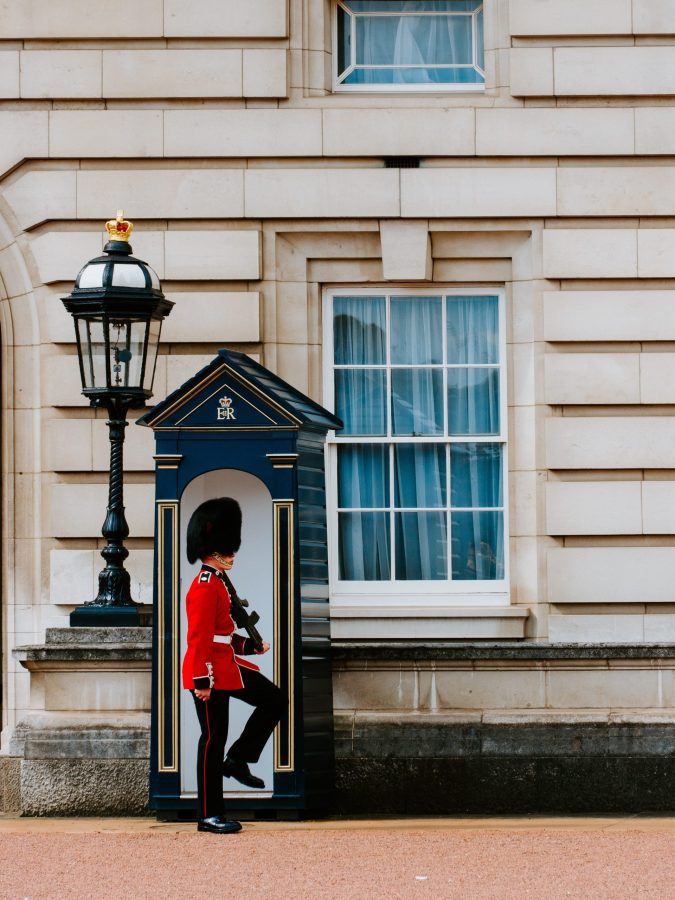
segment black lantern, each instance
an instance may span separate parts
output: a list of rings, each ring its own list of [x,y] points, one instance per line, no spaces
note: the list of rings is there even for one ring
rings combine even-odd
[[[120,210],[116,219],[105,223],[110,239],[104,248],[104,255],[90,260],[79,272],[72,293],[62,301],[74,320],[83,393],[93,406],[107,408],[111,447],[108,509],[101,532],[108,542],[102,551],[106,566],[99,576],[99,590],[96,598],[73,611],[70,618],[71,625],[138,625],[140,621],[137,604],[131,599],[129,575],[122,563],[129,553],[122,543],[129,533],[123,506],[123,444],[128,409],[142,407],[151,395],[162,321],[174,305],[164,297],[157,275],[146,263],[132,256],[129,240],[133,227]]]

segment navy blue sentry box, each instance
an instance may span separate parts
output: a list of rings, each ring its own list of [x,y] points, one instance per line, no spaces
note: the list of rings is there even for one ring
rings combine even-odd
[[[156,481],[150,805],[155,810],[184,816],[195,807],[192,765],[190,729],[196,726],[192,697],[181,687],[182,619],[185,593],[192,577],[184,554],[184,533],[188,517],[197,504],[210,496],[236,496],[244,514],[243,544],[231,577],[238,591],[261,616],[259,631],[274,644],[272,653],[256,659],[271,667],[267,674],[289,694],[289,718],[277,728],[267,751],[266,792],[249,792],[229,780],[224,783],[227,809],[281,813],[285,810],[318,811],[328,808],[334,783],[333,720],[330,655],[324,458],[323,449],[327,431],[343,427],[341,421],[245,354],[221,349],[213,361],[137,421],[153,429],[156,443]],[[264,596],[250,593],[264,585]]]

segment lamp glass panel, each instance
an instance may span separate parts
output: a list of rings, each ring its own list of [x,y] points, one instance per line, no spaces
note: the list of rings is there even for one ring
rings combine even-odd
[[[109,336],[110,352],[111,388],[141,388],[141,379],[146,327],[146,320],[124,320],[111,320],[109,324]]]
[[[111,285],[119,287],[142,288],[146,288],[146,282],[144,269],[140,266],[127,264],[115,264],[113,270]]]
[[[77,284],[78,288],[101,288],[103,285],[103,280],[105,264],[93,264],[85,267],[80,274]]]
[[[82,357],[83,389],[106,387],[106,351],[103,318],[85,317],[74,319],[77,327]]]
[[[148,345],[146,353],[146,362],[143,387],[148,390],[152,391],[156,366],[161,328],[162,323],[161,319],[152,319],[149,324],[148,333]]]

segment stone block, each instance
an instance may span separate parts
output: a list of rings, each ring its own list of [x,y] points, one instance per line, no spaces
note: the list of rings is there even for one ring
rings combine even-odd
[[[548,615],[548,639],[552,642],[586,643],[590,641],[604,643],[642,643],[645,639],[645,617],[641,615],[622,615],[618,614],[596,615]]]
[[[408,217],[554,216],[556,211],[556,170],[548,167],[512,168],[492,167],[488,168],[401,169],[401,216]]]
[[[675,361],[671,353],[642,353],[640,357],[640,371],[641,403],[649,403],[670,404],[675,402]]]
[[[514,48],[509,51],[510,89],[513,96],[552,96],[554,92],[553,69],[553,49],[549,47],[528,48]]]
[[[55,471],[91,471],[93,466],[92,447],[92,419],[52,419],[46,423],[43,429],[43,444],[45,456],[45,469]],[[101,429],[105,427],[101,422]]]
[[[190,378],[213,360],[213,354],[196,355],[172,354],[165,357],[167,369],[167,395],[180,387]],[[142,430],[146,437],[153,435],[150,429],[144,428]],[[149,448],[149,441],[145,440]]]
[[[430,280],[432,272],[431,243],[427,221],[382,220],[380,224],[383,274],[385,280],[407,281]]]
[[[543,108],[476,109],[476,154],[481,155],[527,156],[542,155],[631,155],[634,150],[634,124],[633,111],[628,109]],[[558,170],[558,177],[569,170],[562,168]]]
[[[643,34],[650,35],[672,35],[675,31],[675,8],[669,0],[633,0],[633,33],[637,35]]]
[[[543,264],[545,278],[636,278],[638,271],[638,255],[636,231],[632,229],[546,229],[543,233]]]
[[[675,309],[670,291],[660,290],[618,290],[614,291],[579,291],[543,292],[544,338],[549,341],[630,341],[675,340]]]
[[[56,538],[99,537],[106,513],[108,494],[108,484],[55,484],[50,486],[50,534]],[[126,483],[124,487],[124,505],[131,536],[135,538],[152,536],[154,532],[154,485]],[[64,510],[68,510],[68,514],[64,516]]]
[[[551,535],[608,535],[621,534],[634,535],[642,533],[642,495],[640,482],[627,482],[607,481],[603,482],[549,482],[546,486],[546,514],[547,532]]]
[[[592,548],[551,548],[547,554],[549,602],[558,604],[591,603],[675,603],[675,584],[672,577],[673,566],[675,562],[675,548],[631,547],[596,547]],[[643,700],[634,705],[639,706],[651,705]]]
[[[323,109],[323,153],[327,156],[448,156],[461,155],[472,156],[475,151],[475,114],[473,109],[413,109],[379,108],[353,109]]]
[[[675,482],[667,481],[643,481],[642,486],[642,501],[644,529],[644,534],[675,534]]]
[[[547,694],[547,706],[557,709],[606,708],[634,708],[659,706],[659,683],[658,672],[654,670],[631,670],[629,679],[621,669],[614,670],[562,671],[553,669],[548,673]]]
[[[49,113],[45,111],[23,111],[3,110],[3,129],[0,138],[0,174],[3,174],[29,155],[33,158],[47,157],[49,150],[48,117]],[[5,77],[0,72],[0,86],[5,84]],[[2,64],[3,53],[0,53],[0,69]],[[0,237],[0,247],[5,243]]]
[[[4,756],[0,760],[0,811],[5,815],[16,815],[21,813],[21,761],[20,757]]]
[[[94,596],[95,558],[98,554],[92,550],[69,550],[51,549],[50,554],[50,603],[76,605],[92,600]],[[69,506],[62,509],[51,507],[52,520],[64,518]],[[100,522],[98,531],[105,515],[105,510],[99,510]],[[99,555],[97,562],[104,563]]]
[[[675,47],[665,46],[586,46],[582,47],[559,47],[554,49],[554,67],[555,95],[560,96],[619,96],[670,95],[675,93]]]
[[[58,407],[89,407],[89,400],[81,393],[82,387],[78,360],[76,352],[65,353],[59,352],[42,358],[41,363],[42,404]]]
[[[67,99],[101,97],[101,50],[51,50],[25,50],[21,52],[21,62],[20,91],[22,98]]]
[[[675,617],[671,614],[652,614],[644,616],[644,641],[651,643],[656,643],[671,642],[675,641]]]
[[[308,287],[306,282],[278,282],[276,286],[276,342],[306,345],[309,343],[309,314]]]
[[[167,279],[202,280],[211,279],[258,280],[261,274],[260,267],[260,233],[254,230],[240,231],[167,231],[165,235],[166,275]]]
[[[122,158],[163,157],[163,112],[159,110],[144,109],[140,110],[52,110],[49,114],[49,155],[56,158],[107,157]],[[126,173],[117,170],[114,177],[119,177]]]
[[[668,107],[657,107],[635,108],[635,153],[640,155],[661,154],[669,154],[675,152],[675,109]]]
[[[50,232],[36,236],[30,241],[30,250],[36,263],[40,280],[45,284],[58,281],[73,282],[77,274],[86,261],[100,254],[102,250],[102,234],[96,230],[86,232]]]
[[[343,671],[336,674],[333,684],[333,701],[335,710],[352,709],[413,709],[417,677],[416,672],[399,670],[378,670],[365,672],[355,671]]]
[[[134,0],[119,0],[113,6],[105,0],[71,0],[65,5],[55,4],[49,0],[22,0],[21,4],[8,0],[0,5],[0,39],[8,40],[102,38],[140,38],[161,37],[163,29],[162,12],[162,0],[145,0],[141,5]]]
[[[130,554],[125,564],[130,576],[131,590],[132,599],[139,603],[151,605],[153,601],[154,571],[154,550],[133,549]]]
[[[40,223],[53,219],[66,219],[75,218],[76,196],[76,171],[55,171],[35,170],[26,172],[20,177],[5,187],[3,194],[22,229],[26,230]]]
[[[533,707],[538,708],[545,706],[545,675],[543,671],[532,670],[508,671],[503,668],[489,670],[468,671],[439,669],[434,672],[420,672],[420,705],[430,709],[507,709],[514,708],[525,709]]]
[[[595,215],[620,216],[642,216],[669,215],[675,201],[675,167],[629,166],[616,167],[588,167],[560,168],[558,174],[558,214],[562,216],[591,216]]]
[[[546,458],[548,467],[554,469],[584,469],[675,468],[675,422],[669,417],[644,416],[636,417],[573,417],[549,418],[546,422]]]
[[[287,0],[248,0],[241,2],[224,4],[219,0],[198,0],[187,7],[182,0],[165,0],[164,7],[165,35],[169,37],[228,38],[276,38],[288,36]]]
[[[19,51],[13,50],[4,50],[0,52],[0,98],[7,99],[11,99],[19,97],[20,93],[20,56]]]
[[[215,50],[195,49],[164,49],[160,50],[103,50],[103,96],[113,98],[190,97],[242,97],[242,51],[238,49],[219,49]]]
[[[286,97],[288,93],[288,50],[283,49],[243,49],[243,96],[264,98],[269,97]]]
[[[637,233],[638,255],[638,276],[642,278],[674,277],[675,273],[675,232],[671,229],[640,229]]]
[[[314,156],[322,156],[321,111],[305,109],[283,109],[209,110],[197,109],[193,110],[168,110],[164,111],[165,127],[165,154],[170,157],[201,157]]]
[[[162,328],[161,340],[168,343],[207,342],[213,337],[213,322],[227,322],[227,340],[232,343],[245,342],[257,342],[260,338],[260,293],[256,291],[225,292],[221,291],[191,292],[169,292],[166,296],[175,303],[170,315],[163,323]]]
[[[155,171],[140,170],[136,171],[122,170],[113,173],[105,170],[85,170],[77,173],[77,216],[86,219],[104,219],[107,211],[117,207],[120,196],[125,198],[124,211],[129,218],[239,218],[243,216],[243,169],[186,169],[172,170],[162,169]]]
[[[545,358],[545,401],[551,405],[574,404],[631,404],[640,402],[640,355],[636,353],[566,353],[562,354],[547,354]]]
[[[510,0],[509,10],[510,30],[511,35],[533,37],[543,35],[558,35],[567,37],[577,35],[630,35],[632,31],[631,0]]]
[[[399,171],[391,169],[311,169],[261,170],[247,169],[245,173],[245,198],[246,216],[254,218],[273,218],[376,217],[400,216],[399,189]]]
[[[2,275],[3,287],[7,297],[22,297],[31,291],[31,278],[22,252],[15,242],[0,251],[0,271]]]

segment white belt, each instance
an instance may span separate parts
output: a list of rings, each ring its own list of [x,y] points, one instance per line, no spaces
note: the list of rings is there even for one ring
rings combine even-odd
[[[228,644],[232,644],[232,635],[214,635],[213,640],[214,643]]]

